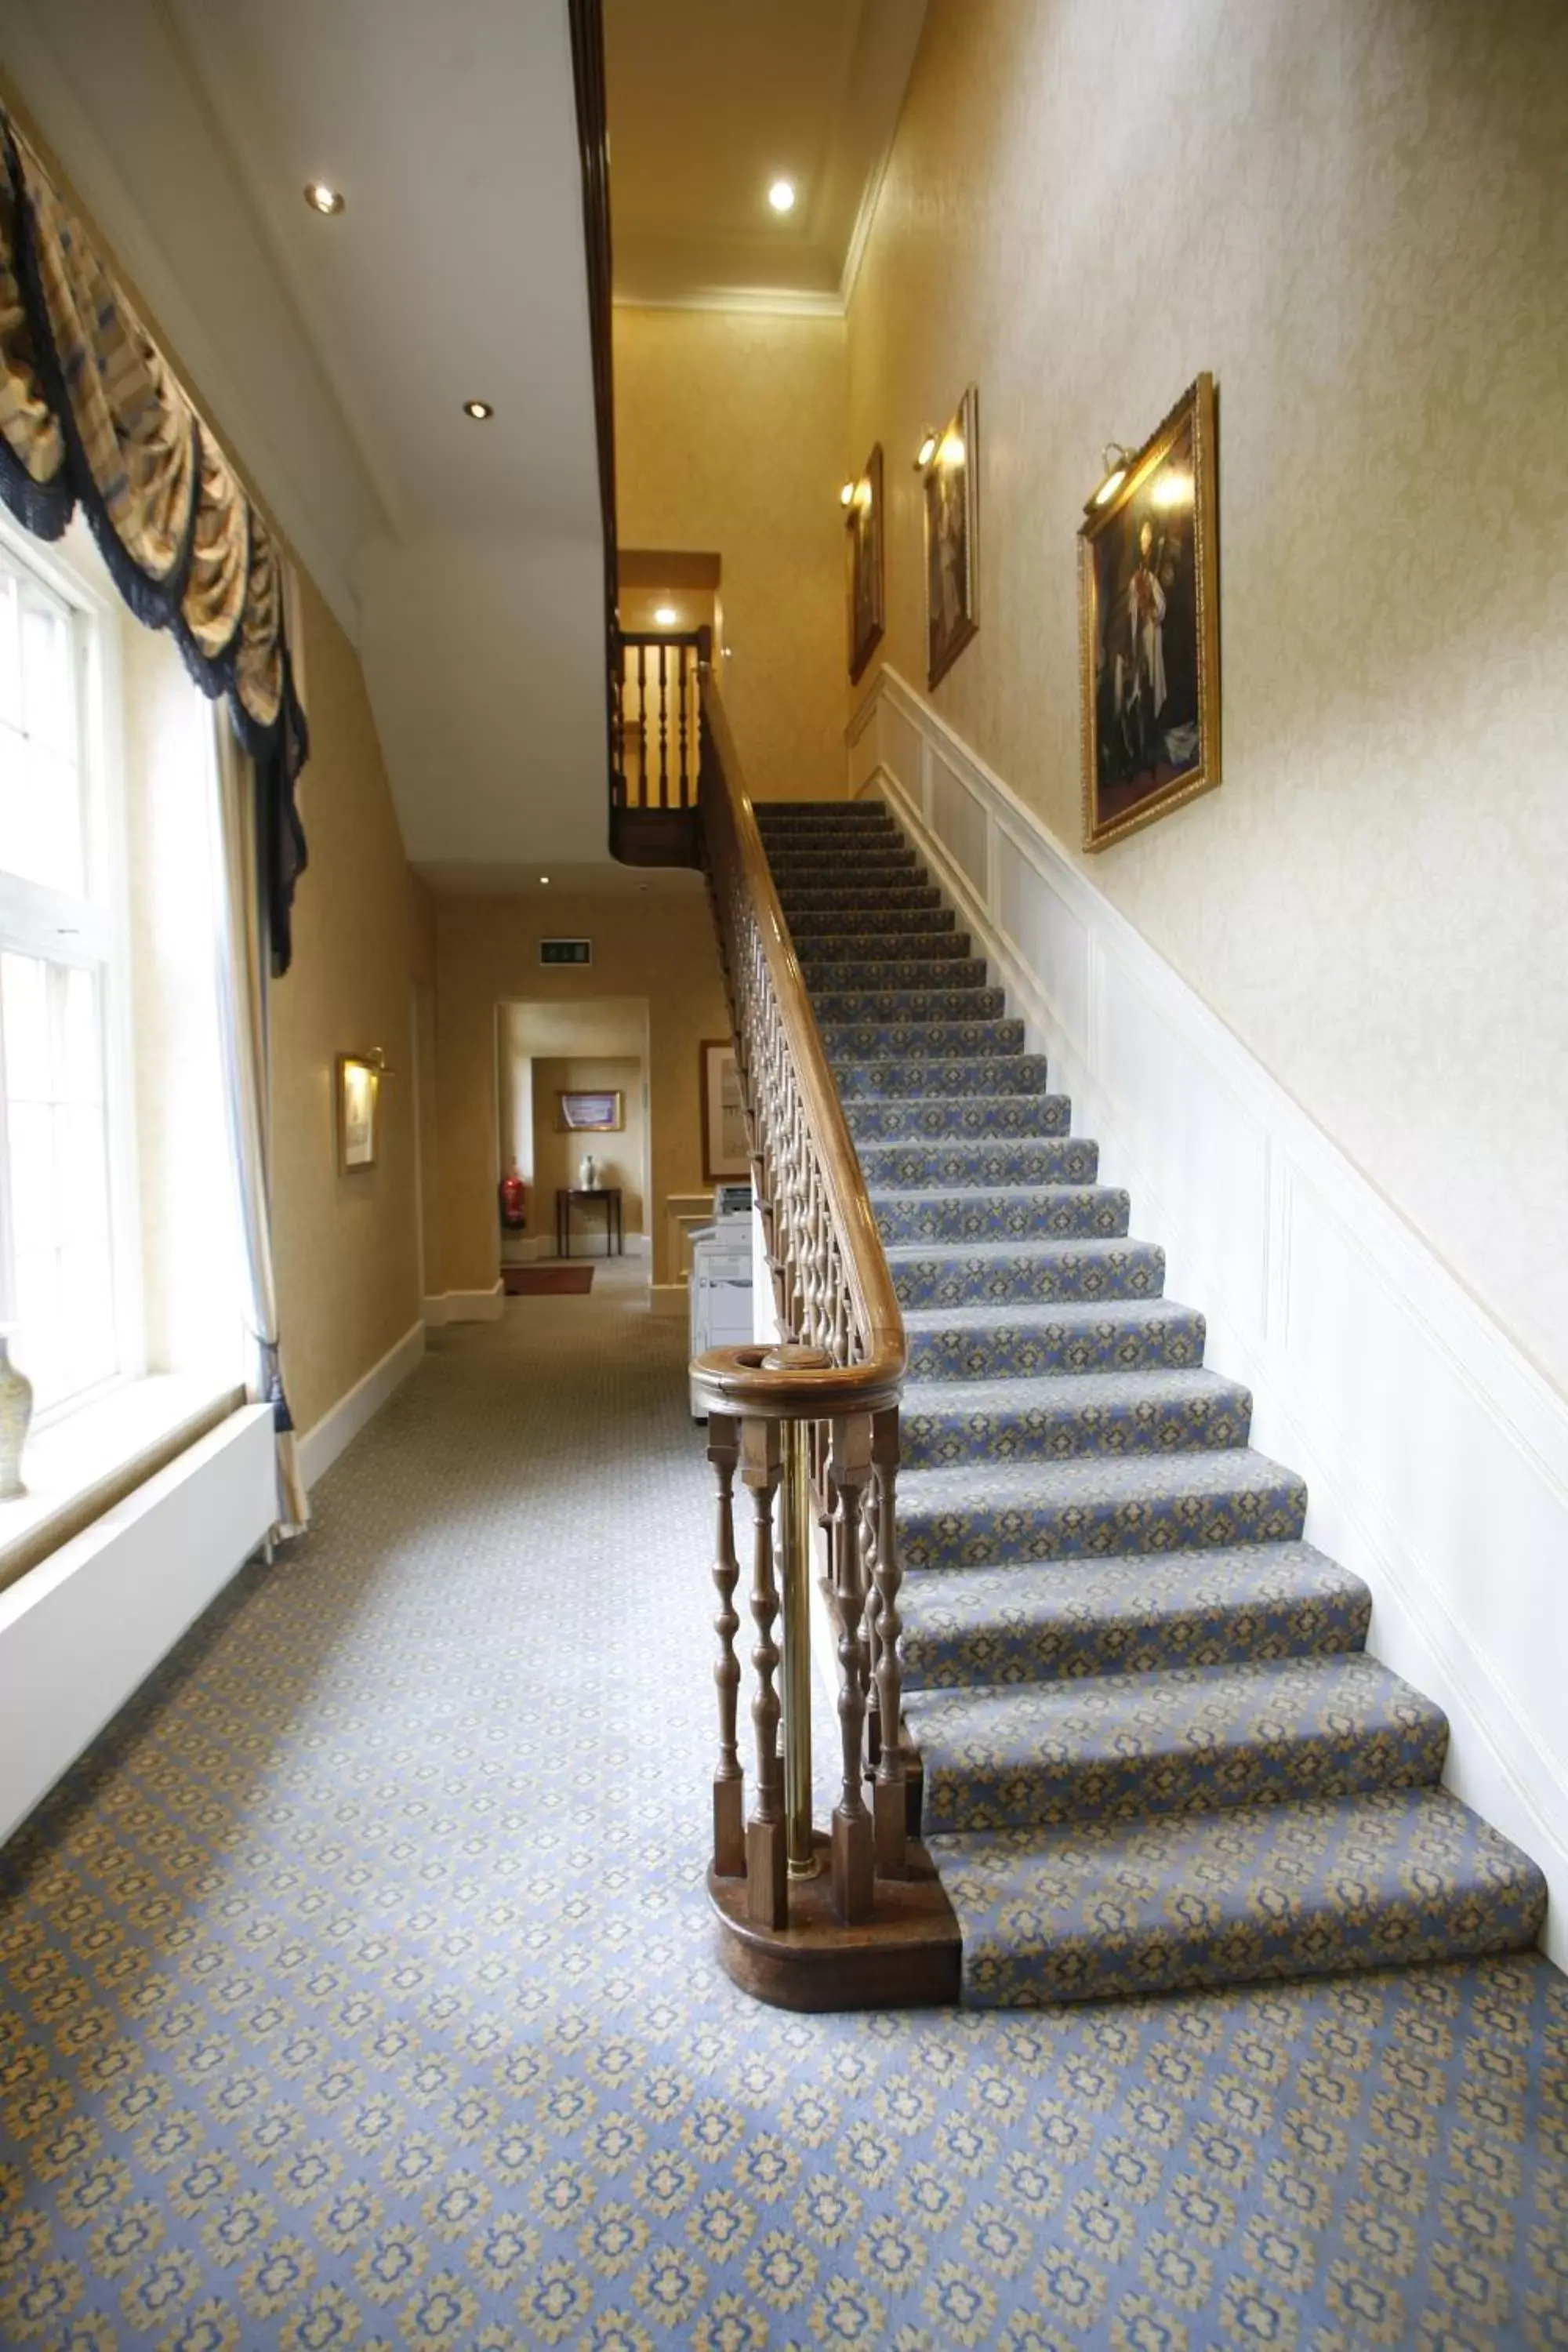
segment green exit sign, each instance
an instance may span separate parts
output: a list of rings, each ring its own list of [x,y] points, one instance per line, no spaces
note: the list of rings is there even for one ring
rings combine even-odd
[[[589,965],[592,961],[592,942],[585,939],[545,939],[539,943],[539,958],[542,965]]]

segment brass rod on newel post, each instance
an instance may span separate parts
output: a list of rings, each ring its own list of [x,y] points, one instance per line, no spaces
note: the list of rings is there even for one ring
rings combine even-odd
[[[783,1422],[779,1496],[779,1557],[784,1626],[783,1696],[785,1843],[788,1875],[797,1880],[814,1876],[819,1868],[812,1825],[812,1793],[810,1601],[813,1516],[809,1461],[810,1421],[797,1418]],[[771,1371],[827,1370],[832,1360],[823,1349],[788,1344],[771,1351],[763,1360],[763,1369]]]

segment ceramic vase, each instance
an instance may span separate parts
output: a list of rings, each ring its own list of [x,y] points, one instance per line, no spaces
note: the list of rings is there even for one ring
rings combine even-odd
[[[0,1332],[0,1499],[15,1498],[25,1492],[20,1475],[21,1459],[32,1412],[33,1385],[9,1360],[9,1335]]]
[[[584,1154],[580,1166],[580,1189],[588,1192],[595,1190],[597,1182],[596,1164],[593,1154]]]

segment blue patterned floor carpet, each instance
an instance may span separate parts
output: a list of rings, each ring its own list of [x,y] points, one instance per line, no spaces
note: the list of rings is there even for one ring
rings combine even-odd
[[[649,1319],[630,1270],[611,1265],[588,1298],[512,1300],[500,1324],[434,1333],[427,1361],[321,1484],[310,1536],[239,1582],[6,1853],[0,1879],[0,2343],[100,2352],[684,2347],[717,2352],[851,2345],[905,2352],[1295,2347],[1568,2345],[1568,1985],[1539,1957],[1055,2010],[794,2018],[749,2002],[717,1967],[703,1880],[714,1748],[709,1474],[686,1409],[683,1328]]]
[[[1163,1252],[1133,1235],[1128,1192],[1100,1181],[1098,1146],[1070,1132],[1071,1110],[885,807],[865,802],[766,806],[759,812],[771,865],[866,1178],[911,1341],[898,1518],[903,1566],[905,1721],[923,1764],[922,1827],[963,1927],[965,2001],[1005,2006],[1530,1949],[1544,1920],[1545,1883],[1531,1861],[1441,1789],[1448,1727],[1441,1710],[1364,1653],[1372,1598],[1359,1580],[1303,1541],[1307,1492],[1295,1474],[1250,1449],[1247,1389],[1205,1368],[1202,1315],[1163,1297]]]

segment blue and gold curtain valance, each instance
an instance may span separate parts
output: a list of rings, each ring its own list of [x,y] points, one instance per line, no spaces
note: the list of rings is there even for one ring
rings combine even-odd
[[[194,679],[209,697],[227,696],[237,732],[257,764],[263,882],[275,972],[288,969],[294,884],[307,859],[294,789],[309,751],[306,724],[295,688],[285,626],[282,558],[271,533],[162,355],[16,128],[0,109],[0,498],[27,530],[46,540],[58,538],[80,505],[122,597],[143,624],[172,629]]]

